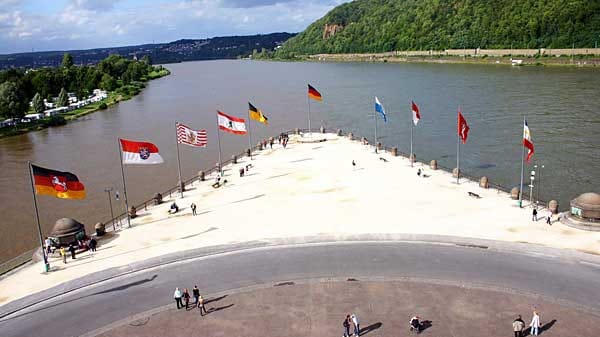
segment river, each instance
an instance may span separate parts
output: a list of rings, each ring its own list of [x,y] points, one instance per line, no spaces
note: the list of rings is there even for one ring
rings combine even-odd
[[[95,223],[111,218],[105,188],[112,187],[122,193],[121,171],[119,166],[118,137],[151,141],[159,147],[165,163],[151,166],[127,166],[125,170],[130,204],[135,204],[177,184],[177,174],[174,126],[175,120],[208,131],[208,147],[200,149],[180,146],[183,177],[188,178],[217,163],[216,109],[246,118],[248,100],[264,112],[270,123],[268,127],[252,122],[254,141],[297,127],[307,128],[307,106],[306,83],[310,83],[323,93],[323,102],[310,102],[313,130],[323,125],[332,130],[339,128],[373,139],[374,98],[376,94],[386,109],[389,122],[378,121],[378,138],[387,146],[397,146],[401,152],[409,152],[411,114],[410,103],[411,97],[420,106],[422,119],[414,131],[414,150],[420,160],[437,159],[442,166],[455,167],[456,153],[456,109],[460,105],[471,129],[467,144],[461,146],[461,167],[466,173],[478,176],[486,175],[493,182],[510,188],[519,184],[522,128],[523,115],[526,114],[536,149],[531,165],[526,166],[526,181],[533,164],[546,166],[536,175],[541,178],[540,198],[545,200],[558,199],[561,209],[568,209],[568,201],[583,192],[599,192],[600,152],[600,72],[594,69],[430,64],[342,63],[288,63],[245,61],[207,61],[166,65],[172,75],[150,82],[141,94],[106,110],[94,113],[62,127],[56,127],[0,140],[0,198],[4,215],[0,223],[0,261],[4,261],[34,247],[38,243],[27,160],[45,167],[74,172],[86,186],[87,199],[79,201],[39,196],[38,201],[43,230],[47,233],[59,217],[74,217],[91,229]],[[246,137],[222,134],[223,159],[249,146]],[[125,209],[121,199],[112,203],[116,213]]]

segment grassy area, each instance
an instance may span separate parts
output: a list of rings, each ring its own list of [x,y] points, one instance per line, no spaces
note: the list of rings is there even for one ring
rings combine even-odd
[[[121,101],[127,100],[139,94],[145,86],[145,82],[133,82],[130,84],[124,85],[109,93],[107,98],[101,101],[90,104],[84,107],[67,112],[58,116],[49,117],[27,123],[19,124],[15,126],[0,128],[0,138],[13,136],[33,131],[38,131],[48,127],[64,125],[68,122],[100,110],[105,109]],[[171,74],[167,69],[163,69],[149,73],[147,80],[155,79]]]

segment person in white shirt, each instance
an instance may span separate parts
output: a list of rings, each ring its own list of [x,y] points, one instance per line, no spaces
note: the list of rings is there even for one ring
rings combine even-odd
[[[182,297],[182,293],[178,287],[177,287],[174,292],[174,298],[176,302],[177,306],[177,309],[180,309],[182,306],[183,308]]]
[[[351,317],[354,327],[354,332],[355,336],[360,336],[360,332],[359,321],[358,317],[354,314],[352,314]]]
[[[534,310],[533,315],[530,325],[531,329],[531,335],[533,336],[537,336],[539,332],[540,324],[540,318],[537,312],[535,311]]]

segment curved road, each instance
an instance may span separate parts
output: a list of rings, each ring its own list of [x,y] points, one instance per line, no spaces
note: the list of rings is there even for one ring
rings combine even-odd
[[[536,254],[527,255],[509,251],[452,245],[412,242],[339,242],[249,249],[216,255],[175,263],[104,282],[27,308],[1,320],[0,329],[2,337],[17,336],[77,336],[125,318],[172,302],[173,289],[177,286],[190,288],[197,283],[204,293],[217,293],[255,285],[274,284],[280,281],[326,278],[354,278],[361,280],[410,278],[431,279],[512,289],[570,302],[600,311],[600,266],[568,259]]]

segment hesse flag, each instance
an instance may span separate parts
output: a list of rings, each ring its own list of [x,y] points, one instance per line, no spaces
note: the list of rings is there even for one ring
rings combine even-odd
[[[235,134],[242,135],[247,133],[246,131],[245,120],[237,117],[230,116],[220,111],[216,111],[218,112],[218,121],[219,129],[228,132]]]
[[[387,122],[387,120],[386,116],[385,111],[382,105],[378,99],[379,98],[375,97],[375,111],[380,113],[382,115],[384,122]]]
[[[322,95],[313,87],[309,84],[308,85],[308,97],[314,100],[321,101],[322,101]]]
[[[144,142],[132,141],[123,139],[119,139],[121,146],[123,158],[123,164],[158,164],[163,163],[163,159],[159,153],[159,149],[153,144],[148,142]]]
[[[194,130],[183,124],[178,123],[176,124],[177,132],[177,139],[178,143],[192,146],[197,147],[205,147],[207,144],[207,137],[206,130]]]
[[[79,181],[77,176],[69,172],[63,172],[44,168],[32,164],[32,169],[36,194],[49,195],[65,199],[84,199],[86,196],[84,185]]]
[[[415,126],[416,126],[421,118],[418,107],[414,101],[412,101],[412,106],[413,122]]]
[[[460,108],[459,107],[458,114],[458,134],[463,144],[465,144],[467,140],[469,130],[469,126],[468,126],[466,121],[461,112]]]
[[[529,162],[535,151],[534,150],[534,145],[531,138],[531,134],[526,120],[524,123],[523,145],[523,146],[528,149],[528,153],[526,159],[527,162]]]
[[[268,118],[259,110],[249,102],[248,101],[249,109],[249,114],[250,118],[266,125],[268,125]]]

